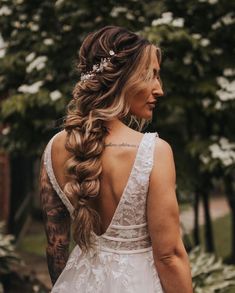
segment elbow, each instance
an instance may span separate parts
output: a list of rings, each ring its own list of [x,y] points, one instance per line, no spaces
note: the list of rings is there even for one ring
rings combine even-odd
[[[179,245],[181,246],[176,246],[171,249],[164,251],[156,251],[155,253],[155,257],[156,263],[158,263],[166,265],[172,265],[179,260],[185,261],[189,260],[188,259],[187,253],[183,245]]]
[[[174,266],[175,263],[180,259],[184,259],[183,255],[175,253],[170,253],[172,254],[168,254],[160,256],[156,258],[156,264],[160,264],[166,266]]]

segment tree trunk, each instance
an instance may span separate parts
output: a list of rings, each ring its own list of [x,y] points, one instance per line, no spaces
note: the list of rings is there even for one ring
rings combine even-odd
[[[199,245],[200,243],[199,226],[199,204],[200,196],[198,191],[196,191],[195,194],[193,207],[194,211],[194,220],[193,237],[195,246]]]
[[[207,192],[203,190],[201,192],[203,203],[204,212],[205,226],[204,234],[205,239],[205,243],[206,251],[209,252],[214,252],[214,244],[213,235],[212,224],[210,215],[209,202],[209,196]]]
[[[232,240],[232,246],[231,257],[230,262],[234,264],[235,262],[235,192],[233,186],[233,180],[234,180],[232,175],[227,175],[229,176],[226,176],[224,181],[225,183],[225,192],[229,205],[231,209],[231,216],[232,224],[231,222],[232,228],[231,234]]]

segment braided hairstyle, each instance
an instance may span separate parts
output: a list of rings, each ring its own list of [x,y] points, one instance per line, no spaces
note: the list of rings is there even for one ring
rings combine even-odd
[[[72,155],[66,163],[66,171],[69,181],[65,184],[64,191],[69,198],[75,199],[75,203],[73,227],[73,235],[74,239],[82,251],[87,251],[93,246],[92,235],[92,231],[97,233],[100,229],[100,218],[98,214],[92,206],[92,200],[99,194],[100,184],[99,177],[102,171],[101,156],[105,146],[105,137],[109,133],[109,129],[105,127],[104,122],[110,121],[114,118],[118,118],[129,126],[134,122],[137,123],[137,129],[141,131],[148,121],[130,115],[130,103],[127,98],[127,93],[131,93],[132,97],[144,88],[144,77],[149,76],[142,74],[148,70],[151,60],[151,50],[155,48],[159,62],[161,58],[160,49],[151,44],[148,40],[125,28],[116,26],[105,26],[97,31],[90,33],[83,42],[79,51],[79,58],[77,68],[80,74],[92,70],[93,65],[99,63],[101,59],[109,56],[109,51],[112,50],[116,53],[111,57],[110,61],[102,73],[98,73],[91,79],[84,81],[78,81],[73,90],[73,99],[68,103],[66,114],[64,121],[64,128],[67,134],[65,147]]]

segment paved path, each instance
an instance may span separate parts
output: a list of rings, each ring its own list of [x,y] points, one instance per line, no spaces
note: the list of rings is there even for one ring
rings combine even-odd
[[[229,208],[226,198],[222,197],[214,197],[216,198],[211,198],[210,203],[210,213],[213,220],[222,217],[227,214],[228,214],[230,209]],[[180,217],[181,222],[187,231],[191,231],[193,228],[194,216],[193,209],[190,207],[189,209],[181,212]],[[201,202],[200,201],[199,208],[199,225],[203,225],[204,223],[203,207]]]

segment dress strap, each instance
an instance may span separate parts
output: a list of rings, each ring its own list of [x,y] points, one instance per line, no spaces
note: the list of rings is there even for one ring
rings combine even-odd
[[[50,181],[54,189],[68,210],[70,214],[71,218],[73,218],[74,207],[73,206],[65,194],[60,187],[56,179],[53,169],[52,165],[51,150],[53,141],[55,137],[58,133],[55,135],[54,135],[48,143],[45,149],[44,156],[44,162],[47,173]]]

